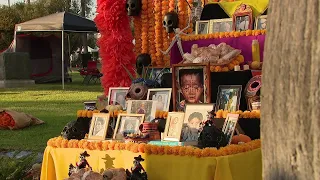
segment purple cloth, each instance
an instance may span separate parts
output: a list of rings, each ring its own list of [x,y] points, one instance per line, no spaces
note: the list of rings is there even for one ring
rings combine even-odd
[[[199,47],[210,46],[208,45],[213,44],[217,45],[223,42],[224,42],[234,48],[239,49],[243,52],[240,53],[244,56],[245,62],[251,62],[252,60],[252,40],[258,39],[257,40],[259,41],[260,49],[260,55],[261,63],[263,60],[264,45],[265,39],[265,35],[259,35],[257,36],[243,36],[236,38],[227,38],[207,39],[202,40],[186,41],[182,41],[182,44],[184,53],[189,53],[191,52],[191,48],[193,44],[198,44]],[[171,50],[171,64],[176,64],[183,60],[181,56],[176,42],[175,44]]]

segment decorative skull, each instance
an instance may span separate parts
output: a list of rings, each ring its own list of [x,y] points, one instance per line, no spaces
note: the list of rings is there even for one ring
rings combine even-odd
[[[142,74],[143,68],[144,67],[146,67],[150,65],[151,63],[151,56],[149,54],[145,53],[138,55],[136,59],[136,66],[137,72],[140,76]]]
[[[126,0],[126,9],[128,16],[139,16],[140,12],[142,8],[142,4],[141,0]]]
[[[84,124],[79,121],[75,120],[76,121],[72,121],[68,123],[67,123],[63,130],[62,129],[61,136],[64,137],[64,138],[69,140],[71,139],[75,139],[80,140],[84,138],[86,133],[88,133],[88,129]]]
[[[163,26],[166,30],[167,33],[171,33],[174,32],[174,29],[179,27],[178,26],[179,22],[178,15],[176,12],[169,12],[165,14],[163,21]]]

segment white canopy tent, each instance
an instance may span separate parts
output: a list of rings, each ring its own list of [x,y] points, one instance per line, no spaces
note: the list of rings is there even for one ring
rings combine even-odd
[[[16,40],[17,33],[32,32],[61,32],[62,49],[61,51],[62,55],[61,59],[62,63],[62,88],[63,90],[65,85],[64,56],[64,36],[65,32],[73,32],[82,33],[97,32],[96,26],[94,22],[90,20],[71,13],[65,12],[57,13],[35,19],[22,23],[15,25],[15,39],[14,43],[17,43]],[[70,42],[68,37],[69,45],[69,55],[70,53]]]

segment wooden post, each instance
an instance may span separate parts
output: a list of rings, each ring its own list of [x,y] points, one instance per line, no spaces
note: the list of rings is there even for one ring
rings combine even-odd
[[[262,109],[261,130],[263,165],[263,180],[320,180],[320,160],[320,128],[320,61],[320,30],[319,26],[320,14],[320,4],[319,0],[270,0],[268,11],[268,22],[267,33],[264,56],[262,79],[263,84],[262,91]]]

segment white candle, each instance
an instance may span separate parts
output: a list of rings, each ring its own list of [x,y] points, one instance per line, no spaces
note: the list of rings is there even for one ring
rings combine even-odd
[[[243,65],[243,70],[249,70],[249,68],[250,70],[249,65]]]
[[[240,67],[241,66],[238,65],[234,66],[234,71],[240,71]]]

